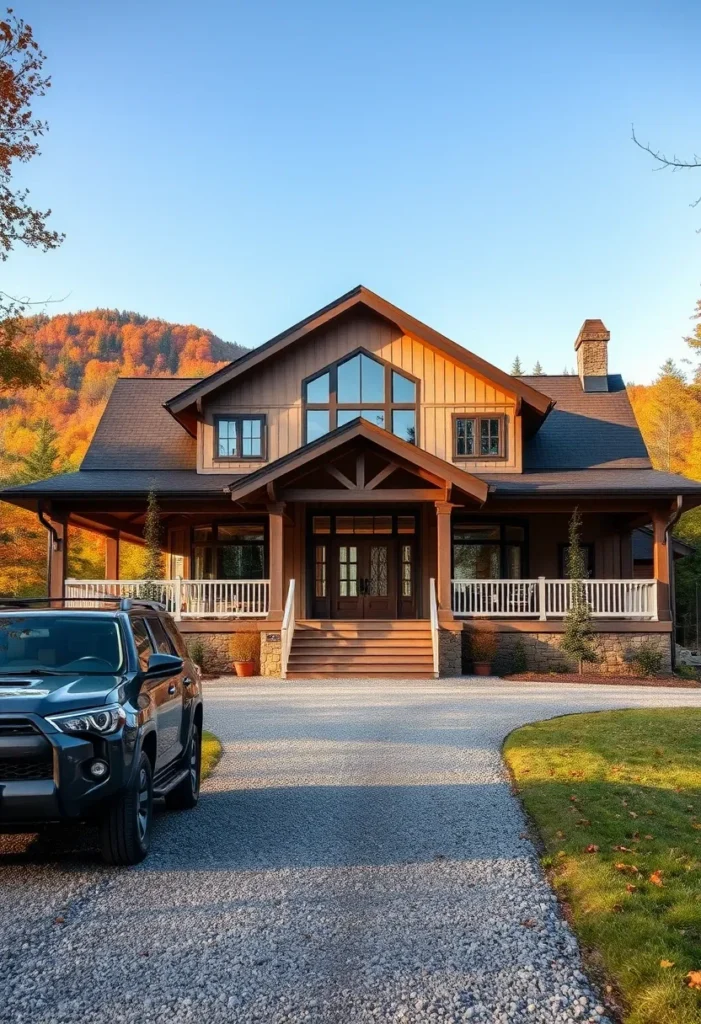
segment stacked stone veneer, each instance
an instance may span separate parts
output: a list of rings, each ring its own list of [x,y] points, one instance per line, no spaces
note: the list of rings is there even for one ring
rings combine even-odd
[[[513,631],[515,632],[496,632],[497,650],[493,666],[495,674],[503,675],[514,671],[517,652],[519,645],[525,656],[526,670],[540,672],[568,672],[577,671],[578,665],[560,647],[563,633]],[[614,675],[631,674],[634,670],[632,663],[636,652],[643,645],[654,647],[662,655],[662,671],[671,672],[671,638],[669,633],[600,632],[593,635],[593,643],[599,659],[595,662],[583,664],[583,672]],[[469,631],[463,631],[462,638],[463,670],[471,670]]]
[[[223,673],[231,674],[233,670],[233,662],[231,650],[232,638],[236,635],[241,635],[241,631],[236,632],[206,632],[188,633],[185,638],[188,649],[191,653],[201,644],[203,651],[203,671],[208,674]],[[280,633],[272,633],[260,632],[260,664],[255,667],[261,675],[279,677],[281,670],[281,650]]]
[[[439,675],[443,677],[453,677],[462,675],[462,633],[443,629],[439,629]]]

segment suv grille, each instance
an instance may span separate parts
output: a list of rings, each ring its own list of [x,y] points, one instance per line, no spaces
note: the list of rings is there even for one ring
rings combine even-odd
[[[32,760],[0,757],[0,782],[40,780],[53,779],[53,758],[30,759]]]
[[[0,718],[0,737],[14,737],[38,734],[39,730],[30,720],[21,718],[12,719],[10,718]]]

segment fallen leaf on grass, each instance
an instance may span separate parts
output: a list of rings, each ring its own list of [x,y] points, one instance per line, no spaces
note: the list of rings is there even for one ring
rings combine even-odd
[[[622,873],[635,874],[639,874],[639,870],[637,866],[633,865],[629,865],[624,863],[617,863],[615,866],[616,870],[620,871]]]
[[[663,960],[660,960],[660,966],[665,969],[673,967],[676,964],[673,962],[665,959],[661,959]]]
[[[591,824],[591,820],[584,818],[577,820],[576,825],[581,826],[587,826]]]
[[[521,921],[521,926],[527,928],[531,929],[536,927],[537,923],[534,919],[530,918]]]
[[[694,822],[693,824],[692,822],[692,828],[694,828],[696,830],[701,830],[701,823]]]
[[[629,816],[634,819],[635,819],[639,816],[638,815],[637,813],[633,811],[629,811]]]
[[[637,891],[638,887],[637,885],[631,883],[627,883],[629,884],[626,884],[626,890],[630,893]]]
[[[624,908],[623,908],[622,904],[613,904],[612,910],[614,913],[618,913],[622,912]]]
[[[589,844],[586,848],[585,852],[592,854],[599,852],[599,846],[595,844]]]
[[[621,845],[617,845],[611,848],[615,851],[624,852],[633,852],[631,849],[625,846]]]
[[[654,836],[650,834],[646,834],[644,837],[645,840],[653,840],[654,838]]]
[[[701,990],[701,970],[689,972],[686,976],[688,987]]]
[[[661,871],[655,870],[649,877],[649,881],[653,884],[659,887],[663,887],[664,883],[663,883],[661,875]]]

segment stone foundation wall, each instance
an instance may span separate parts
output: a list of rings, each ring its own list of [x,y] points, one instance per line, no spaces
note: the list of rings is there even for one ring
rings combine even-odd
[[[560,647],[563,633],[541,633],[515,632],[496,632],[497,651],[493,667],[496,674],[502,675],[519,670],[517,661],[525,659],[525,670],[540,672],[576,672],[579,666]],[[634,673],[632,662],[636,653],[643,645],[652,647],[662,655],[662,672],[671,672],[671,638],[669,633],[629,633],[608,632],[594,634],[593,641],[598,657],[597,663],[584,663],[583,672],[618,675]],[[463,647],[463,671],[469,672],[471,668],[469,630],[462,633]]]
[[[462,675],[462,633],[448,630],[440,629],[438,634],[439,638],[439,676],[444,677],[454,677]]]
[[[220,632],[212,633],[199,632],[183,634],[190,656],[201,666],[202,671],[209,674],[223,672],[231,673],[232,669],[232,659],[230,651],[232,633],[224,633]]]
[[[281,674],[281,633],[271,633],[261,632],[261,639],[260,666],[260,674],[263,676],[275,677],[279,678]]]

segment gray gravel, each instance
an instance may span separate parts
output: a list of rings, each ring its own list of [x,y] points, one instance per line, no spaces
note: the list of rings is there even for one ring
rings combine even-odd
[[[701,706],[700,691],[453,680],[372,682],[228,682],[207,687],[206,724],[226,742],[224,758],[195,812],[158,815],[151,857],[141,867],[124,871],[100,867],[86,837],[79,847],[71,834],[41,845],[26,837],[0,838],[0,1021],[65,1022],[267,1022],[514,1022],[606,1021],[603,1007],[581,970],[577,946],[540,871],[516,800],[511,796],[499,755],[502,738],[519,724],[577,710],[652,705]]]

